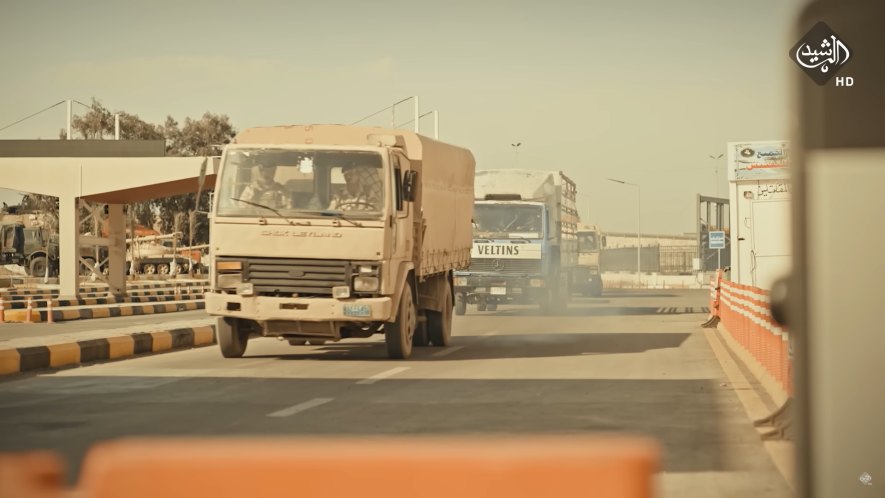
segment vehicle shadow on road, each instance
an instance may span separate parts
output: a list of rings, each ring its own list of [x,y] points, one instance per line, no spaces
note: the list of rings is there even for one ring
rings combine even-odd
[[[474,336],[456,336],[450,348],[459,348],[449,353],[448,348],[424,347],[415,347],[411,358],[395,364],[404,365],[414,362],[468,361],[494,359],[516,359],[570,357],[593,355],[641,353],[645,351],[680,347],[691,334],[687,333],[547,333],[541,332],[536,334],[509,334]],[[352,360],[389,362],[383,341],[356,344],[344,342],[309,348],[294,346],[291,353],[249,355],[248,349],[243,359],[275,359],[291,361],[333,361]]]

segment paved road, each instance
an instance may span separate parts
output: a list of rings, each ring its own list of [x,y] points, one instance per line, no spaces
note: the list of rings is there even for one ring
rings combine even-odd
[[[90,336],[102,336],[104,331],[121,331],[143,332],[188,326],[198,326],[213,323],[211,319],[204,310],[196,310],[146,315],[64,321],[53,323],[8,323],[0,324],[0,348],[5,347],[6,343],[28,338],[40,338],[46,341],[58,341],[62,342],[66,339]]]
[[[698,326],[705,319],[706,291],[631,291],[594,299],[581,299],[563,316],[545,317],[526,307],[505,307],[496,312],[473,313],[455,319],[455,345],[448,349],[420,348],[410,361],[387,361],[381,340],[364,340],[314,347],[296,347],[271,339],[253,339],[243,359],[223,360],[215,347],[204,348],[78,368],[0,383],[0,449],[56,448],[75,464],[89,445],[103,439],[129,435],[307,434],[311,435],[584,433],[590,431],[624,431],[651,435],[662,441],[665,449],[664,471],[659,480],[664,496],[751,496],[755,498],[789,496],[791,491],[771,461]]]

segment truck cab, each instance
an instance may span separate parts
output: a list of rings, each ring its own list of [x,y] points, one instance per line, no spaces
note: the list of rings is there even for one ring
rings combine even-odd
[[[603,283],[601,276],[600,259],[601,250],[606,246],[606,238],[595,225],[581,225],[578,230],[578,264],[575,270],[572,282],[572,290],[585,296],[598,297],[602,295]]]
[[[470,268],[455,273],[456,302],[455,313],[465,315],[468,304],[475,304],[478,311],[495,311],[499,304],[537,304],[544,313],[564,309],[569,301],[571,274],[577,263],[577,213],[575,205],[576,188],[574,182],[560,172],[529,170],[484,170],[476,173],[474,212],[474,234]]]

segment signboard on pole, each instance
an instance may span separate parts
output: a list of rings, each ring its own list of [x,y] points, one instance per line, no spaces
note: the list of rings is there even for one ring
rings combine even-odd
[[[709,245],[709,249],[725,249],[726,245],[726,239],[724,231],[709,231],[709,237],[708,241]]]

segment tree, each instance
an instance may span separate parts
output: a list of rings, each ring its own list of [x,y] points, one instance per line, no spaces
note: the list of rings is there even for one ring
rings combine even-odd
[[[235,136],[236,132],[227,115],[205,112],[199,121],[186,117],[182,126],[171,116],[167,116],[163,128],[167,143],[167,154],[175,156],[210,156],[218,153],[218,146],[227,143]],[[161,199],[157,199],[154,204],[159,210],[160,228],[164,233],[174,231],[176,214],[186,214],[179,228],[185,236],[184,240],[190,243],[191,221],[193,219],[193,244],[208,244],[209,230],[207,219],[195,212],[197,207],[202,211],[208,210],[209,201],[208,192],[202,191],[198,207],[195,193]]]
[[[227,115],[205,112],[200,119],[185,118],[182,124],[169,115],[162,125],[154,125],[143,120],[136,115],[121,111],[112,112],[103,106],[97,99],[93,98],[88,112],[72,120],[72,134],[83,138],[100,140],[114,136],[114,114],[119,114],[121,139],[132,140],[148,140],[165,139],[167,156],[209,156],[218,154],[218,147],[230,141],[236,132]],[[183,215],[180,229],[185,236],[183,240],[189,242],[191,225],[193,219],[193,244],[208,244],[208,220],[195,211],[208,211],[209,197],[208,192],[203,191],[198,206],[195,193],[131,204],[127,207],[138,224],[153,228],[156,220],[160,231],[166,233],[174,231],[175,215]],[[66,131],[62,128],[59,138],[65,138]],[[57,221],[57,200],[54,214]]]

